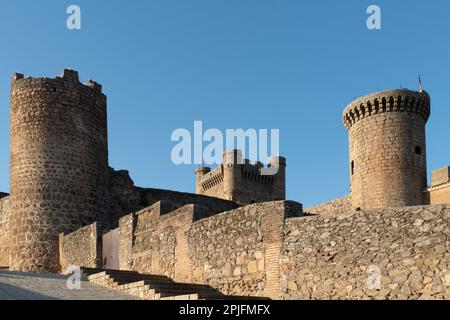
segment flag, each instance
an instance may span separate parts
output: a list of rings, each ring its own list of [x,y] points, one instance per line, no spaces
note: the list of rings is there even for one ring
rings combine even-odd
[[[419,92],[422,93],[423,91],[423,87],[421,79],[421,77],[419,74]]]

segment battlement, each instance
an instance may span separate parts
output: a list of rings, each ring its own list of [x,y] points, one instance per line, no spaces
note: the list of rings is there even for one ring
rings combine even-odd
[[[246,204],[285,199],[285,175],[286,159],[282,157],[272,157],[266,167],[260,161],[254,164],[248,159],[243,159],[241,150],[233,150],[229,151],[225,151],[223,157],[223,163],[213,170],[210,168],[203,167],[196,170],[196,193],[205,195],[235,201],[241,204]],[[264,174],[261,169],[275,167],[274,174]]]
[[[214,170],[210,171],[212,170],[209,168],[201,168],[206,170],[201,172],[196,170],[197,174],[202,174],[201,182],[201,186],[202,190],[206,191],[211,189],[215,187],[217,185],[221,183],[223,183],[224,177],[224,173],[223,166],[219,166]]]
[[[420,114],[427,123],[430,115],[430,95],[426,92],[418,92],[405,89],[396,90],[380,91],[357,99],[351,102],[345,109],[343,113],[343,121],[348,130],[357,122],[360,120],[375,114],[390,112],[407,112]]]
[[[430,95],[426,92],[418,92],[405,89],[378,92],[356,99],[347,106],[343,113],[343,121],[349,132],[350,169],[352,202],[352,209],[362,209],[422,205],[426,203],[426,197],[424,191],[427,187],[425,125],[430,115]]]
[[[64,69],[60,76],[52,78],[47,78],[43,77],[37,78],[29,77],[25,77],[24,74],[18,73],[14,73],[11,80],[12,91],[30,89],[37,86],[44,87],[43,92],[52,92],[59,93],[64,88],[66,84],[70,83],[74,85],[78,85],[96,94],[102,94],[102,86],[93,80],[89,80],[86,84],[82,84],[79,80],[79,75],[77,71],[69,69]]]
[[[10,103],[10,122],[11,134],[10,147],[11,207],[16,208],[9,224],[18,231],[12,235],[12,244],[10,260],[12,270],[25,271],[53,272],[59,270],[57,235],[62,232],[70,232],[97,220],[100,229],[106,228],[109,220],[108,157],[107,132],[107,98],[101,91],[101,86],[93,81],[84,84],[80,83],[77,71],[65,69],[58,78],[32,78],[16,72],[12,77]],[[31,231],[26,225],[31,216],[38,232]]]

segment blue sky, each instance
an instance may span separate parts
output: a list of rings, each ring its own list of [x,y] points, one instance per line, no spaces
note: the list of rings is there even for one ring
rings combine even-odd
[[[193,0],[189,1],[161,0],[97,1],[74,0],[0,1],[0,190],[8,191],[9,90],[11,74],[16,71],[32,76],[57,76],[65,66],[78,70],[82,81],[92,78],[102,84],[108,97],[110,165],[117,169],[128,169],[137,185],[195,192],[194,166],[175,166],[169,157],[174,143],[170,141],[171,132],[178,128],[193,129],[194,120],[202,120],[206,128],[280,129],[281,154],[287,157],[287,197],[309,206],[347,194],[349,190],[347,132],[340,119],[345,105],[354,98],[377,90],[402,87],[417,89],[417,74],[422,74],[424,87],[432,96],[432,115],[427,126],[428,158],[429,170],[450,164],[448,120],[450,116],[450,40],[450,4],[449,0],[415,1],[379,1],[349,0],[343,1]],[[82,12],[82,31],[69,31],[66,27],[66,8],[71,4],[80,5]],[[382,12],[382,30],[372,31],[366,28],[366,9],[371,4],[380,5]]]

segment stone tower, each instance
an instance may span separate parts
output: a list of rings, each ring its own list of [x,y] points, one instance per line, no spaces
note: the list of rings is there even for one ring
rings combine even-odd
[[[243,162],[243,158],[241,150],[229,150],[224,152],[223,157],[223,198],[229,200],[234,201],[238,203],[243,203],[242,177],[241,166]]]
[[[375,93],[355,100],[346,107],[343,114],[343,121],[349,132],[352,205],[353,209],[363,209],[404,206],[421,205],[426,203],[427,176],[426,167],[426,155],[425,126],[430,114],[430,96],[425,92],[417,92],[403,89]]]
[[[229,200],[244,205],[261,202],[284,200],[286,199],[286,180],[285,176],[286,166],[286,159],[283,157],[274,157],[270,159],[269,165],[278,166],[278,171],[273,175],[262,175],[260,171],[263,163],[251,164],[249,160],[243,158],[241,150],[224,151],[223,158],[223,164],[212,170],[209,168],[200,168],[196,170],[196,193],[213,197]]]
[[[106,97],[102,92],[102,86],[90,80],[87,85],[80,84],[77,71],[65,70],[59,78],[25,78],[20,73],[13,76],[11,88],[11,102],[10,173],[11,195],[11,217],[10,228],[12,239],[10,268],[16,271],[47,272],[59,272],[58,234],[74,231],[83,226],[98,220],[101,226],[106,224],[109,201],[107,182],[108,162]]]

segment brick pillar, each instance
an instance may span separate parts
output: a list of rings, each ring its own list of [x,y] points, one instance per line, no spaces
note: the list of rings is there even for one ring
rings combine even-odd
[[[262,226],[263,240],[265,251],[266,284],[264,290],[264,296],[274,299],[281,299],[280,272],[280,260],[283,242],[283,232],[285,216],[285,204],[281,205],[278,202],[276,206],[262,217]]]
[[[195,209],[195,205],[191,205],[190,212],[179,216],[178,221],[175,232],[176,237],[175,258],[176,259],[175,266],[175,280],[179,282],[192,282],[192,262],[190,258],[189,251],[189,244],[188,233],[192,225],[193,221],[193,217]]]

